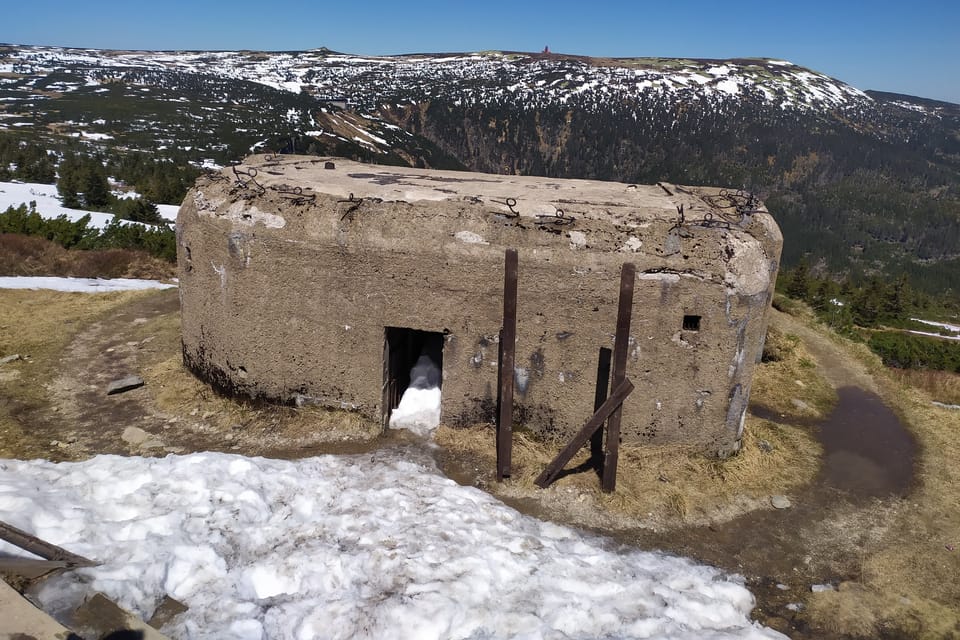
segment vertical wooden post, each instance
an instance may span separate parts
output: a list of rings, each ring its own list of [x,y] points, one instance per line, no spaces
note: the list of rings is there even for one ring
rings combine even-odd
[[[595,395],[594,412],[597,411],[607,398],[610,378],[612,350],[605,347],[600,347],[599,354],[596,387]],[[597,465],[597,470],[601,471],[603,467],[603,429],[598,429],[591,438],[591,458]]]
[[[497,444],[497,480],[501,481],[511,475],[512,449],[513,403],[517,310],[518,256],[516,249],[507,249],[505,255],[505,268],[503,306],[503,323],[500,338],[500,356],[498,400]]]
[[[626,368],[635,279],[635,264],[626,262],[622,268],[616,333],[614,346],[612,387],[617,388],[626,378]],[[602,484],[603,491],[609,493],[615,491],[618,459],[622,408],[621,404],[610,416],[607,423]]]

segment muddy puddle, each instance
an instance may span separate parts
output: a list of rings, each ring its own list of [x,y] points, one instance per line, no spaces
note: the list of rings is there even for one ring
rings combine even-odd
[[[838,389],[838,404],[825,420],[790,420],[794,424],[812,428],[824,449],[823,464],[817,484],[823,487],[840,491],[855,499],[907,495],[912,484],[916,445],[913,438],[893,412],[877,395],[857,387],[848,386]],[[772,422],[783,423],[785,417],[767,408],[754,406],[750,410],[753,415]]]

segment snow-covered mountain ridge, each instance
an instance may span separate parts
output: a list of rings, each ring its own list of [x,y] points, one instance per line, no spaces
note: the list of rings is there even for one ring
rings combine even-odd
[[[125,68],[186,72],[254,82],[297,94],[302,91],[320,98],[344,98],[369,109],[391,102],[405,102],[442,97],[471,103],[505,101],[534,107],[559,103],[590,107],[648,95],[662,99],[686,99],[756,100],[786,110],[869,110],[875,102],[867,94],[833,78],[784,61],[763,59],[710,60],[652,58],[591,58],[559,55],[494,52],[451,54],[387,56],[365,56],[341,54],[322,49],[299,52],[180,52],[112,51],[34,46],[0,50],[0,72],[34,74],[65,68],[87,67],[91,83],[121,77]]]

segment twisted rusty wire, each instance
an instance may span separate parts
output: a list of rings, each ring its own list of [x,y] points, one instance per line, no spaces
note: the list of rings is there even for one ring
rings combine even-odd
[[[540,229],[553,230],[574,225],[575,218],[571,216],[566,216],[564,211],[560,208],[556,208],[556,212],[552,215],[538,215],[535,223]]]

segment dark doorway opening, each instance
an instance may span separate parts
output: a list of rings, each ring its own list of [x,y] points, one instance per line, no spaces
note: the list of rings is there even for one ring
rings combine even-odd
[[[391,412],[398,406],[404,392],[412,384],[416,387],[441,386],[444,334],[440,332],[433,332],[401,327],[385,327],[384,359],[383,412],[383,427],[388,425]],[[411,372],[416,365],[418,369],[411,380]],[[430,362],[420,359],[423,357],[428,358]]]

